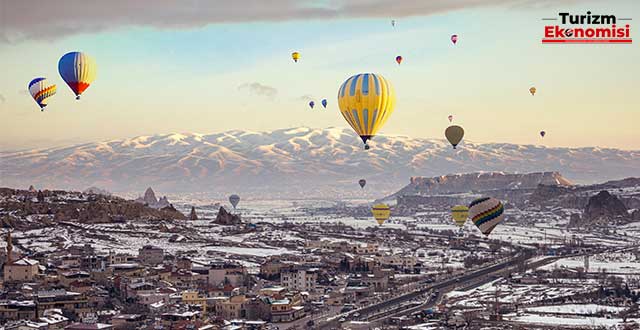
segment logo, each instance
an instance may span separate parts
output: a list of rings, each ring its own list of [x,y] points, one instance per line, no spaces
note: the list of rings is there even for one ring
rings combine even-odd
[[[558,18],[543,18],[542,21],[555,21],[560,24],[552,25],[545,25],[544,30],[543,44],[574,43],[597,43],[628,44],[632,44],[631,31],[631,27],[629,23],[632,19],[630,18],[618,18],[614,15],[595,15],[587,10],[586,14],[576,15],[569,13],[558,13]]]

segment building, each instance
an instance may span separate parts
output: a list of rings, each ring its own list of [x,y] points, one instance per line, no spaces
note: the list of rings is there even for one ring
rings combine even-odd
[[[43,312],[48,309],[59,309],[65,313],[74,315],[79,317],[91,312],[88,301],[84,295],[80,293],[67,291],[63,289],[59,290],[41,291],[36,294],[36,301],[38,313],[38,317],[43,316]]]
[[[163,249],[149,245],[147,245],[138,250],[138,259],[140,263],[147,265],[154,265],[161,264],[164,260],[164,253]]]
[[[215,262],[210,264],[210,267],[208,273],[208,284],[212,286],[219,286],[227,284],[236,287],[240,287],[245,286],[247,275],[246,269],[241,265],[235,263],[225,262]]]
[[[136,314],[121,314],[111,317],[111,324],[113,327],[113,329],[120,330],[132,330],[138,328],[144,322],[146,318],[142,315]]]
[[[181,299],[182,303],[189,305],[199,305],[201,309],[203,314],[207,314],[207,298],[205,297],[201,297],[197,291],[184,291],[183,293],[182,291]]]
[[[295,306],[291,299],[286,298],[284,299],[271,301],[271,322],[289,322],[304,317],[304,306]]]
[[[302,291],[311,291],[315,290],[318,276],[318,269],[312,268],[314,269],[298,269],[290,270],[286,271],[281,274],[281,285],[291,290]]]
[[[36,305],[34,301],[30,300],[20,301],[11,300],[0,302],[0,321],[7,320],[32,320],[37,317],[36,312]]]
[[[5,263],[3,273],[5,282],[30,282],[34,280],[39,273],[39,262],[31,259],[26,258],[23,258]]]
[[[75,323],[65,327],[64,330],[110,330],[114,327],[113,326],[109,324],[95,323]]]
[[[231,297],[228,299],[221,302],[218,306],[218,314],[226,319],[240,319],[246,317],[246,312],[244,306],[248,299],[243,295],[237,295]]]

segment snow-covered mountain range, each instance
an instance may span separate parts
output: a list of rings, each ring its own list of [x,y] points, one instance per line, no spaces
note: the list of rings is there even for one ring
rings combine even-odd
[[[232,192],[251,194],[260,198],[324,197],[337,198],[361,196],[380,197],[396,191],[407,184],[412,176],[432,176],[483,171],[499,171],[517,173],[556,171],[575,183],[591,183],[640,175],[640,151],[628,151],[593,147],[585,148],[547,148],[542,146],[495,143],[482,144],[465,141],[454,151],[445,140],[414,138],[403,136],[375,136],[369,151],[363,150],[360,140],[349,128],[314,129],[303,127],[263,132],[255,132],[236,130],[212,134],[165,134],[83,144],[66,147],[0,153],[0,186],[27,187],[32,184],[39,188],[83,189],[89,186],[95,186],[115,192],[140,191],[149,186],[169,193],[200,192],[222,196]],[[357,182],[362,177],[368,181],[363,192]]]

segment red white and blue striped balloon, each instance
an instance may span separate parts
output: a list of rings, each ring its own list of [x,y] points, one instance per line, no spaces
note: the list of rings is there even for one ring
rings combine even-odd
[[[55,84],[50,84],[47,79],[43,77],[33,79],[28,85],[28,88],[31,95],[36,102],[40,107],[42,112],[47,105],[50,97],[56,94],[57,89]]]
[[[96,64],[93,58],[86,54],[81,52],[71,52],[66,54],[59,60],[58,67],[60,75],[75,94],[77,99],[79,99],[81,94],[85,91],[96,78],[97,68]]]

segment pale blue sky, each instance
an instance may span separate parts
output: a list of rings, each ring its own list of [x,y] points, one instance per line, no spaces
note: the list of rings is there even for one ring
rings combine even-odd
[[[318,19],[308,21],[215,23],[189,27],[160,27],[142,24],[116,25],[93,32],[36,38],[32,35],[0,43],[0,61],[3,65],[0,83],[0,149],[47,146],[169,132],[217,132],[232,129],[265,130],[302,125],[313,127],[347,126],[337,109],[336,95],[339,85],[352,74],[363,72],[379,72],[394,84],[398,100],[395,112],[381,132],[431,138],[442,138],[449,113],[466,129],[466,139],[481,142],[543,143],[550,146],[603,146],[640,150],[640,136],[637,126],[640,121],[640,70],[638,41],[630,45],[542,45],[543,17],[555,17],[558,11],[582,13],[586,10],[632,18],[632,38],[640,15],[640,3],[632,1],[609,1],[537,6],[500,5],[466,8],[413,17],[381,17]],[[62,54],[80,49],[93,56],[98,64],[98,78],[78,103],[74,100],[71,92],[57,74],[57,61]],[[45,76],[58,84],[58,92],[42,114],[26,91],[26,84],[36,76]],[[276,90],[275,96],[259,95],[238,87],[248,83],[258,83]],[[309,110],[304,95],[311,95],[317,102],[326,97],[330,103],[327,110]],[[289,56],[292,51],[300,51],[302,59],[295,64]],[[454,47],[449,40],[454,33],[461,37]],[[533,84],[539,90],[533,98],[527,91]],[[405,61],[399,66],[394,62],[395,55],[402,55]],[[542,142],[537,133],[546,129],[547,135]],[[394,29],[389,22],[393,18],[398,22]]]

